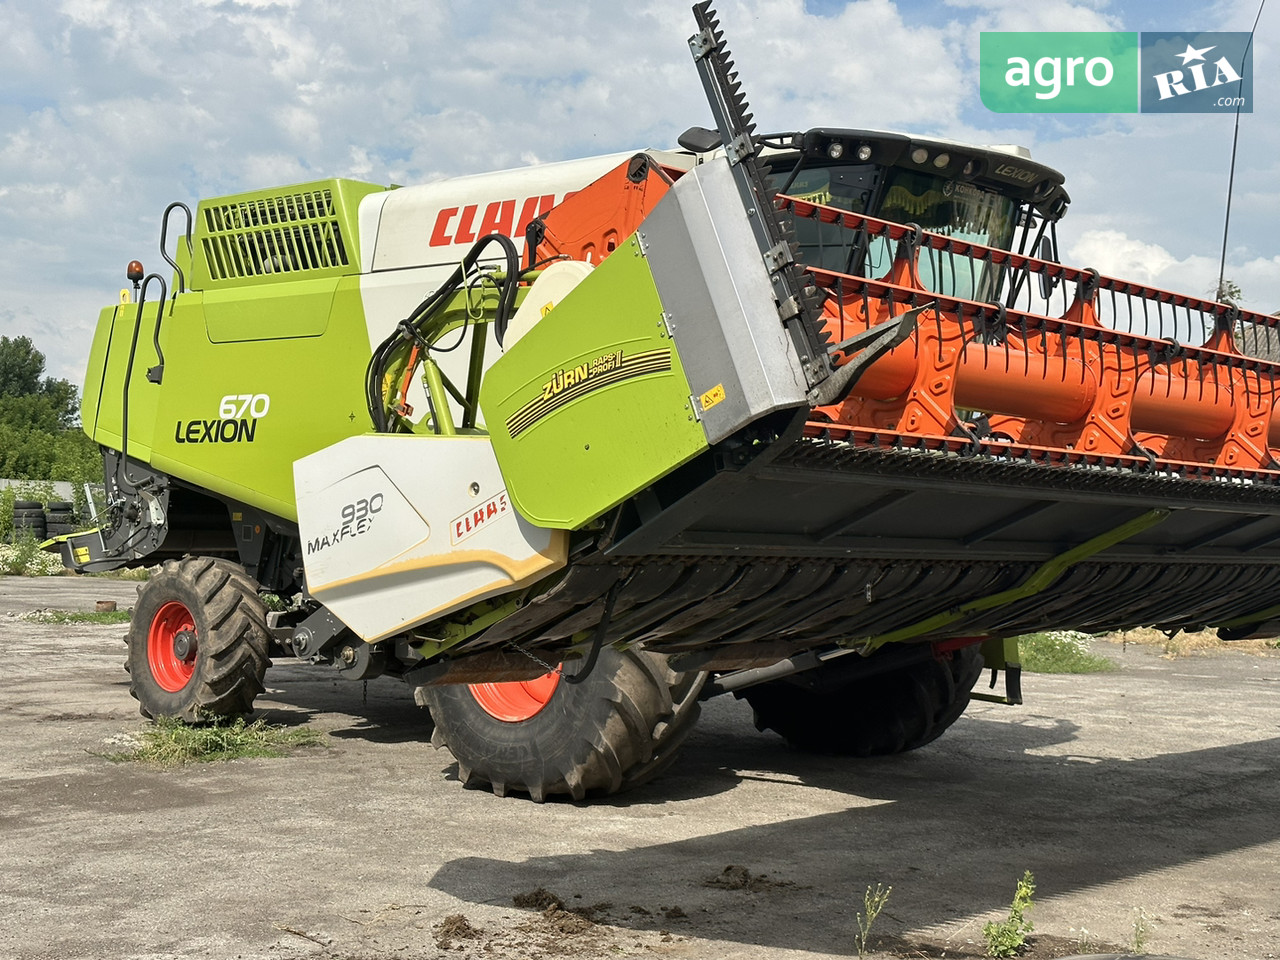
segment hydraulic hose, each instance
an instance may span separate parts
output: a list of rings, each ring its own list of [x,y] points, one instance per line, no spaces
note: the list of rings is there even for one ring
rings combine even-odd
[[[416,307],[374,351],[366,371],[366,396],[368,409],[375,431],[388,433],[390,429],[382,385],[396,350],[408,341],[415,341],[425,351],[432,349],[432,343],[425,339],[423,331],[429,322],[463,286],[471,275],[484,250],[491,244],[500,245],[506,262],[506,274],[500,289],[499,302],[494,321],[496,338],[501,346],[513,310],[520,274],[519,258],[514,244],[510,238],[499,234],[493,234],[482,238],[473,245],[447,280]]]

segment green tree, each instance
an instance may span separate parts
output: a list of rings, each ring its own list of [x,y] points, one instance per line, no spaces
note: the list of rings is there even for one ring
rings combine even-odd
[[[28,337],[0,337],[0,477],[30,480],[68,480],[78,484],[100,478],[100,460],[94,444],[78,428],[79,395],[75,385],[66,380],[44,377],[45,358]]]
[[[1225,277],[1211,291],[1217,301],[1232,306],[1239,306],[1242,298],[1242,290],[1238,283]]]
[[[77,387],[68,380],[44,377],[45,357],[27,336],[14,337],[0,336],[0,399],[37,397],[42,399],[61,427],[68,428],[76,425],[79,409],[79,397]],[[32,411],[28,405],[25,410]]]
[[[31,340],[24,336],[12,338],[0,335],[0,397],[13,397],[34,394],[39,392],[45,361],[44,355],[35,348]]]

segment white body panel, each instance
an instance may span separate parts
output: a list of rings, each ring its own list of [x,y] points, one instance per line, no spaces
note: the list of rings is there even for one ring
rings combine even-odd
[[[567,534],[531,526],[511,506],[489,441],[483,437],[429,437],[384,435],[352,437],[295,462],[293,470],[308,590],[365,641],[374,642],[486,598],[520,588],[564,566],[567,558]]]
[[[446,280],[480,236],[497,231],[511,236],[519,253],[523,254],[526,223],[634,156],[634,151],[462,177],[370,195],[362,201],[359,212],[361,263],[361,297],[372,351],[410,311]],[[470,332],[457,350],[435,356],[443,372],[457,384],[466,381]],[[693,156],[657,151],[646,151],[668,165],[691,167]],[[426,412],[426,400],[420,383],[414,381],[407,398],[417,411]],[[500,350],[491,331],[486,349],[486,366],[498,358]],[[461,418],[461,407],[451,402],[455,419]]]
[[[589,275],[593,268],[591,264],[583,261],[567,260],[549,264],[531,286],[522,305],[516,311],[509,322],[503,345],[508,349],[517,342],[548,312]]]

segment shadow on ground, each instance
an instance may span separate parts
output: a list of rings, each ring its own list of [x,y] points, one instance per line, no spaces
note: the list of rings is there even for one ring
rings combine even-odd
[[[608,922],[624,928],[667,931],[771,947],[835,953],[854,953],[849,934],[865,886],[879,882],[896,888],[883,932],[918,929],[1008,907],[1014,882],[1026,868],[1035,872],[1042,896],[1059,896],[1280,839],[1271,799],[1280,776],[1280,739],[1132,760],[1034,755],[1026,750],[1072,739],[1071,723],[1011,724],[963,720],[965,745],[977,739],[1009,750],[1004,761],[939,744],[907,756],[854,762],[797,755],[773,738],[705,741],[684,757],[680,775],[613,802],[622,810],[712,793],[705,781],[718,780],[725,788],[756,779],[797,781],[795,805],[803,808],[806,789],[845,794],[851,806],[835,812],[795,817],[779,810],[779,821],[638,848],[530,858],[522,863],[466,856],[444,864],[430,885],[465,901],[492,903],[538,887],[613,903]],[[661,885],[683,880],[684,898],[674,905],[656,892]],[[729,865],[746,868],[748,882],[737,885],[720,880]],[[1208,902],[1181,905],[1211,917],[1216,909]],[[679,780],[703,781],[701,789],[687,790]],[[1141,904],[1116,905],[1126,912]]]

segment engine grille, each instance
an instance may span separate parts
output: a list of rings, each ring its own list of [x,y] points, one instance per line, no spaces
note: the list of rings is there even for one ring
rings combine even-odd
[[[227,281],[280,273],[310,272],[349,266],[349,257],[331,190],[325,189],[280,194],[252,200],[241,200],[204,207],[201,242],[211,281]]]

